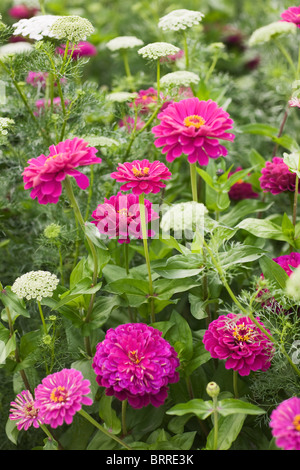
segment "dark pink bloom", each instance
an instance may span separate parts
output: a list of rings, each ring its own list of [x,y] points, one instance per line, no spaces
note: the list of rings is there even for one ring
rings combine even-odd
[[[95,224],[101,234],[105,234],[110,238],[118,238],[118,243],[129,243],[131,237],[138,239],[142,239],[142,234],[140,220],[140,213],[139,196],[132,194],[122,194],[120,191],[116,196],[112,196],[108,199],[105,198],[104,204],[99,204],[95,211],[92,214],[93,220],[91,222]],[[150,201],[144,199],[146,222],[148,223],[159,218],[158,214],[152,210],[152,205]],[[148,237],[152,237],[156,234],[152,230],[148,230]]]
[[[266,370],[270,367],[274,351],[273,343],[268,338],[253,322],[249,317],[242,317],[238,315],[230,313],[227,315],[221,315],[218,319],[211,322],[203,337],[203,342],[206,350],[210,352],[211,356],[221,360],[225,360],[225,368],[235,370],[242,376],[249,375],[251,371]],[[260,320],[256,320],[268,331]]]
[[[176,53],[177,54],[172,54],[165,57],[161,57],[160,60],[161,63],[168,62],[175,62],[184,56],[184,52],[185,51],[181,50]]]
[[[295,23],[294,24],[299,28],[300,28],[300,6],[294,6],[290,7],[281,14],[282,21]]]
[[[85,41],[81,41],[76,45],[72,55],[72,58],[76,60],[77,59],[81,57],[89,57],[97,55],[97,49],[94,45],[89,42]],[[64,55],[65,53],[65,45],[62,45],[56,49],[56,52],[60,54],[60,55]],[[68,55],[70,55],[72,51],[72,46],[70,46],[68,50]]]
[[[13,7],[8,10],[9,15],[13,18],[16,19],[28,19],[36,15],[36,13],[40,10],[36,8],[31,8],[25,5],[20,4]]]
[[[284,450],[300,450],[300,398],[296,397],[292,397],[280,403],[277,408],[272,411],[270,418],[270,426],[272,430],[272,434],[276,440],[276,445]]]
[[[29,390],[24,390],[16,396],[15,401],[11,402],[10,417],[9,415],[10,420],[17,421],[17,428],[20,432],[23,428],[26,432],[32,425],[35,429],[39,427],[41,421],[42,421],[39,415],[39,411],[34,399],[32,395]]]
[[[74,369],[64,369],[59,372],[49,375],[43,379],[41,384],[38,385],[35,391],[36,405],[39,409],[39,413],[45,424],[49,424],[52,428],[56,428],[64,423],[71,424],[74,416],[82,407],[82,405],[92,405],[93,400],[85,395],[90,394],[90,382],[84,379],[82,373]]]
[[[274,195],[287,191],[291,192],[295,192],[295,188],[296,174],[291,172],[290,171],[288,166],[284,162],[282,158],[278,157],[274,157],[271,161],[267,161],[264,168],[261,170],[262,175],[259,179],[261,187],[264,192],[270,192]]]
[[[188,155],[188,162],[193,163],[197,162],[201,165],[207,165],[210,158],[216,158],[227,155],[227,149],[219,143],[219,139],[233,141],[235,136],[231,133],[225,132],[232,128],[233,122],[230,118],[228,113],[221,108],[212,100],[205,101],[201,101],[197,98],[188,98],[180,101],[171,103],[163,112],[158,115],[161,123],[151,129],[156,138],[154,143],[156,147],[163,147],[162,153],[166,154],[166,159],[170,162],[184,154]]]
[[[157,104],[157,90],[156,90],[152,87],[145,90],[141,90],[138,92],[138,96],[135,98],[134,103],[140,113],[144,114],[154,109]],[[161,100],[165,100],[162,94],[160,94]],[[134,104],[130,103],[130,107],[134,106],[132,105]]]
[[[128,403],[134,408],[142,408],[150,403],[156,407],[162,406],[168,394],[168,384],[177,382],[180,378],[176,369],[180,364],[176,351],[163,337],[160,331],[148,325],[139,323],[121,325],[114,329],[108,329],[104,341],[98,344],[92,365],[96,374],[97,383],[106,389],[106,395],[114,396],[120,400],[128,399]]]
[[[259,194],[253,191],[253,189],[251,183],[245,182],[241,179],[233,185],[230,189],[228,194],[230,199],[233,200],[237,200],[250,199],[259,197]],[[233,174],[243,169],[241,168],[243,167],[239,167],[234,171],[229,173],[228,176],[229,177]]]
[[[94,164],[102,162],[101,158],[96,157],[97,149],[93,147],[89,147],[89,144],[82,139],[75,138],[61,142],[57,145],[52,145],[49,149],[50,153],[46,156],[43,154],[36,158],[33,158],[28,161],[29,166],[25,168],[22,174],[24,179],[25,189],[31,189],[30,197],[33,199],[37,197],[40,204],[57,203],[62,191],[62,186],[61,182],[65,179],[67,175],[74,177],[78,186],[82,189],[86,189],[89,185],[89,178],[74,168]]]
[[[39,116],[44,112],[46,108],[50,109],[51,105],[51,100],[46,101],[45,97],[40,99],[36,100],[35,105],[38,111],[34,111],[33,114],[38,117]],[[61,98],[59,97],[54,97],[53,100],[53,112],[57,112],[61,111]],[[65,100],[65,106],[69,105],[69,100]]]
[[[295,269],[300,265],[300,253],[294,252],[291,253],[287,255],[283,255],[276,258],[273,258],[273,262],[274,261],[282,267],[288,275],[289,277]]]
[[[140,161],[136,160],[132,162],[126,162],[118,165],[117,171],[112,173],[111,177],[115,179],[120,183],[126,183],[121,186],[121,190],[126,191],[132,190],[133,194],[139,195],[143,193],[147,194],[152,193],[158,193],[160,189],[166,186],[161,180],[166,180],[171,178],[171,173],[167,167],[162,162],[158,161],[151,162],[146,159]]]
[[[122,120],[119,121],[119,127],[126,127],[127,130],[130,134],[133,130],[135,125],[135,120],[133,117],[129,116],[125,116]],[[136,130],[140,130],[145,124],[145,123],[138,115],[136,125]]]
[[[47,80],[49,74],[46,72],[36,72],[30,71],[27,76],[26,81],[29,84],[35,87],[41,86],[40,87],[45,89]],[[62,78],[61,77],[60,82],[62,84],[66,82],[66,78]],[[38,99],[38,103],[44,103],[44,101]],[[54,82],[54,86],[58,86],[56,82]]]

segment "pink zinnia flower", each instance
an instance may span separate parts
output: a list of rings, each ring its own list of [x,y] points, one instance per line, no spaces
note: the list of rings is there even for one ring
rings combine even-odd
[[[151,162],[146,159],[140,161],[136,160],[132,162],[126,162],[123,164],[119,164],[116,172],[111,173],[111,177],[123,184],[120,189],[124,191],[132,190],[133,194],[139,195],[143,193],[147,194],[152,193],[157,193],[166,186],[161,180],[166,180],[171,178],[171,173],[167,167],[162,162],[158,161]]]
[[[162,336],[162,332],[150,326],[140,323],[119,325],[116,329],[108,329],[104,341],[98,344],[92,365],[96,374],[96,379],[99,385],[106,388],[106,395],[114,396],[120,400],[128,399],[128,403],[134,408],[142,408],[150,403],[156,407],[161,406],[167,397],[169,383],[176,383],[179,379],[179,375],[176,369],[180,364],[177,354],[174,349]]]
[[[176,60],[178,60],[184,56],[184,52],[185,51],[181,50],[177,52],[177,53],[169,55],[165,57],[161,57],[160,60],[161,63],[168,62],[173,63],[171,62],[176,62]]]
[[[154,109],[154,108],[157,104],[158,97],[157,90],[156,90],[152,87],[149,88],[145,90],[141,90],[138,92],[138,96],[135,98],[134,103],[140,113],[144,114]],[[162,104],[160,111],[163,111],[170,103],[170,101],[167,101]],[[162,93],[160,93],[160,97],[161,101],[162,101],[166,100]],[[132,105],[134,104],[130,103],[130,107],[134,106]]]
[[[281,14],[281,15],[282,20],[280,21],[290,22],[294,23],[299,29],[300,27],[300,6],[293,6],[291,7],[290,7]]]
[[[272,343],[268,338],[253,322],[249,317],[243,317],[231,313],[226,316],[222,315],[217,319],[211,322],[203,337],[203,342],[206,350],[210,352],[211,356],[221,360],[225,360],[225,368],[235,370],[242,376],[249,375],[251,371],[266,370],[270,367],[272,358],[274,353],[274,348]],[[261,321],[256,320],[266,329]]]
[[[288,102],[289,106],[292,107],[296,107],[300,108],[300,98],[296,97],[292,97]]]
[[[39,409],[40,416],[42,417],[45,424],[49,424],[52,428],[56,428],[64,423],[71,424],[74,416],[82,407],[82,405],[92,405],[92,399],[86,396],[90,393],[90,382],[84,379],[82,373],[74,369],[64,369],[59,372],[49,375],[43,379],[41,384],[38,385],[35,391],[36,405]]]
[[[151,129],[157,138],[154,143],[156,147],[163,147],[162,153],[166,154],[166,159],[170,162],[184,154],[188,156],[189,163],[194,163],[198,161],[200,165],[207,165],[210,158],[216,158],[227,155],[227,149],[219,143],[219,139],[233,141],[235,137],[233,134],[225,132],[232,128],[233,122],[230,118],[228,113],[221,108],[212,100],[205,101],[201,101],[197,98],[188,98],[180,101],[172,103],[161,113],[157,116],[161,123]]]
[[[119,127],[125,127],[130,134],[133,130],[135,125],[135,120],[133,117],[129,116],[125,116],[122,120],[119,121]],[[138,115],[136,125],[136,129],[137,131],[141,129],[145,124],[145,123]]]
[[[16,19],[28,19],[36,15],[36,13],[40,10],[36,8],[31,8],[25,5],[20,4],[13,7],[8,10],[9,15],[13,18]]]
[[[274,195],[287,191],[291,192],[295,192],[296,173],[291,173],[288,166],[284,162],[282,158],[278,157],[274,157],[271,161],[267,161],[264,168],[261,170],[262,175],[259,179],[261,187],[264,192],[270,192]]]
[[[37,109],[38,110],[33,113],[36,117],[40,116],[42,112],[44,112],[46,108],[50,108],[51,106],[51,100],[46,101],[45,97],[40,99],[36,100],[35,105]],[[58,112],[62,109],[61,104],[61,98],[59,97],[54,97],[53,100],[53,112]],[[69,100],[65,100],[65,106],[69,105]]]
[[[30,71],[27,76],[26,81],[29,84],[35,87],[41,86],[39,87],[45,88],[46,86],[46,82],[49,75],[47,72],[36,72]],[[66,82],[66,80],[63,76],[60,80],[61,85],[62,84]],[[44,100],[38,100],[38,103],[44,103]],[[55,100],[60,102],[60,98],[55,98]],[[56,82],[54,82],[54,86],[58,86]],[[51,102],[49,99],[49,103]]]
[[[296,397],[292,397],[282,402],[271,414],[270,426],[272,429],[272,434],[276,440],[276,445],[284,450],[300,450],[300,398]]]
[[[118,242],[121,244],[130,242],[130,237],[141,239],[142,235],[140,220],[140,213],[139,196],[130,193],[125,195],[120,192],[115,196],[112,196],[108,199],[105,198],[104,204],[99,204],[95,211],[92,214],[93,220],[91,222],[96,225],[100,233],[107,235],[110,238],[118,238]],[[158,214],[152,210],[152,205],[150,201],[144,199],[146,222],[148,223],[159,218]],[[148,237],[152,237],[156,234],[152,230],[148,230]]]
[[[39,415],[39,411],[34,399],[32,395],[29,390],[24,390],[16,396],[15,401],[11,402],[10,417],[9,415],[10,420],[18,421],[17,428],[19,431],[23,429],[27,431],[29,427],[33,426],[34,428],[38,428],[42,420]]]
[[[89,185],[89,178],[74,168],[94,164],[102,162],[101,158],[96,157],[97,149],[93,147],[89,147],[89,144],[82,139],[75,138],[61,142],[57,145],[52,145],[49,149],[50,154],[46,156],[43,154],[36,158],[33,158],[28,161],[29,166],[25,168],[22,174],[25,184],[24,189],[32,189],[30,195],[32,199],[37,197],[40,204],[57,203],[62,191],[62,186],[61,182],[65,179],[67,175],[74,177],[78,186],[82,189],[86,189]]]
[[[72,58],[76,60],[77,59],[81,57],[89,57],[97,55],[97,49],[94,45],[89,42],[85,41],[80,41],[75,47],[72,56]],[[65,45],[62,45],[56,49],[56,52],[60,54],[60,55],[64,55],[65,53]],[[68,55],[70,55],[72,51],[72,46],[70,46],[68,50]]]
[[[235,183],[230,189],[228,193],[229,198],[232,200],[237,200],[250,199],[259,197],[259,194],[253,191],[253,189],[251,183],[245,182],[241,179]],[[243,167],[239,167],[234,171],[229,173],[228,176],[229,177],[233,174],[243,169],[241,168]]]

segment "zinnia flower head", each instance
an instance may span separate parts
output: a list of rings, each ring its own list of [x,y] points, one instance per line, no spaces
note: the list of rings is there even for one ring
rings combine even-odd
[[[17,421],[17,428],[20,432],[23,428],[26,432],[32,425],[35,429],[39,427],[41,421],[41,417],[39,415],[39,411],[34,399],[30,391],[24,390],[16,396],[15,401],[11,402],[10,407],[11,405],[9,418],[13,421]]]
[[[292,273],[293,273],[294,269],[298,267],[300,264],[300,253],[296,252],[291,253],[287,255],[283,255],[272,259],[283,268],[289,277]]]
[[[259,197],[259,194],[253,191],[253,189],[251,183],[245,182],[242,179],[238,181],[229,189],[228,195],[231,200],[235,200],[252,199]],[[233,174],[243,169],[241,168],[243,167],[238,167],[234,172],[230,172],[227,177],[229,177]]]
[[[218,106],[213,100],[201,101],[197,98],[188,98],[180,101],[171,103],[162,113],[158,114],[158,119],[160,119],[161,123],[151,129],[156,138],[154,143],[156,147],[163,147],[162,153],[166,154],[166,159],[170,162],[184,154],[188,155],[188,159],[189,163],[194,163],[198,161],[200,165],[207,165],[210,158],[217,158],[221,156],[226,156],[228,152],[226,148],[219,143],[219,139],[233,141],[235,137],[234,134],[226,132],[233,127],[233,122],[228,113]]]
[[[291,6],[281,14],[282,21],[295,24],[299,29],[300,27],[300,6]]]
[[[68,175],[74,177],[78,186],[82,189],[86,189],[89,185],[89,180],[87,176],[77,170],[76,167],[101,163],[101,158],[96,157],[97,149],[88,145],[83,139],[76,138],[62,142],[57,145],[52,145],[49,149],[50,153],[46,156],[43,154],[36,158],[28,160],[29,166],[25,168],[22,175],[25,183],[24,189],[31,189],[30,197],[33,199],[37,197],[40,204],[57,203],[62,191],[62,182]]]
[[[36,299],[40,301],[44,298],[52,297],[53,293],[55,290],[59,282],[59,280],[56,275],[51,273],[47,271],[37,270],[39,271],[31,271],[17,278],[10,289],[21,299],[25,298],[28,300],[32,299]]]
[[[148,325],[139,323],[121,325],[114,329],[108,329],[104,341],[98,344],[92,365],[96,374],[97,383],[106,389],[106,395],[114,396],[120,400],[128,399],[128,403],[134,408],[142,408],[150,403],[156,407],[161,406],[167,397],[169,383],[176,383],[179,379],[179,375],[176,370],[180,364],[176,351],[163,337],[160,331]]]
[[[180,9],[172,11],[166,15],[159,19],[158,27],[164,30],[169,31],[173,31],[184,30],[198,24],[203,20],[204,14],[199,11],[195,11],[184,9]]]
[[[91,43],[87,41],[80,41],[75,47],[71,58],[75,60],[81,57],[89,57],[97,55],[97,48]],[[56,49],[56,52],[60,54],[60,55],[64,55],[65,53],[65,45],[62,45]],[[68,50],[69,57],[72,51],[72,47],[71,46]]]
[[[156,90],[152,87],[149,88],[145,90],[139,90],[137,97],[134,99],[134,103],[137,108],[138,108],[139,112],[143,114],[149,112],[155,105],[156,107],[158,97],[157,90]],[[162,94],[160,95],[162,100],[164,99],[163,95]],[[129,105],[132,107],[132,103]]]
[[[296,397],[292,397],[280,403],[277,408],[272,411],[270,418],[270,426],[277,446],[285,450],[300,450],[300,398]]]
[[[120,191],[116,196],[112,196],[108,199],[105,199],[103,204],[99,204],[95,211],[92,214],[93,219],[91,222],[95,224],[101,234],[105,234],[110,238],[118,238],[118,243],[129,243],[131,238],[141,239],[142,235],[140,213],[139,196],[132,194],[123,194]],[[159,218],[158,214],[153,211],[151,202],[147,200],[144,200],[145,208],[146,224]],[[147,233],[148,237],[152,237],[156,234],[154,231],[149,229]]]
[[[274,157],[271,161],[267,161],[264,168],[261,170],[262,175],[259,179],[261,187],[264,192],[270,192],[274,195],[287,191],[291,192],[295,192],[296,174],[291,172],[286,164],[282,158],[278,157]]]
[[[222,315],[217,319],[211,322],[203,337],[203,342],[206,349],[211,355],[214,358],[225,360],[225,368],[235,370],[242,376],[247,376],[252,371],[260,370],[265,371],[270,367],[274,352],[273,344],[268,338],[249,317],[242,317],[238,315],[230,313],[227,315]],[[256,320],[268,331],[260,320]]]
[[[300,98],[295,96],[291,98],[288,102],[289,106],[292,107],[296,107],[300,108]]]
[[[128,115],[126,116],[124,116],[123,119],[120,120],[118,124],[120,128],[126,128],[126,130],[130,133],[134,130],[132,129],[138,130],[142,129],[145,124],[145,123],[138,115],[137,119],[134,118]]]
[[[35,391],[36,405],[39,409],[39,414],[42,418],[45,424],[49,424],[52,428],[56,428],[64,423],[71,424],[74,416],[82,407],[82,405],[92,405],[93,400],[85,395],[90,394],[90,382],[84,379],[82,373],[75,369],[64,369],[59,372],[54,373],[43,379],[41,384],[38,385]]]
[[[27,19],[33,17],[39,10],[39,8],[31,8],[23,4],[19,4],[14,6],[8,10],[8,14],[13,18],[19,20],[24,18]]]
[[[157,193],[166,186],[161,180],[167,180],[171,178],[171,173],[167,167],[162,162],[158,161],[151,162],[146,159],[142,160],[136,160],[132,162],[126,162],[118,165],[117,171],[112,173],[111,177],[123,184],[120,189],[124,191],[132,190],[133,194],[139,195],[143,193],[147,194],[152,193]]]

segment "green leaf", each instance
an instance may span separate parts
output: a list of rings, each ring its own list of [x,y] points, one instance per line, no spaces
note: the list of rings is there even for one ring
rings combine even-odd
[[[247,245],[238,245],[229,250],[225,252],[219,252],[219,260],[223,268],[225,269],[232,266],[232,265],[241,264],[252,262],[260,258],[266,254],[266,251],[259,248]]]
[[[189,325],[185,319],[177,312],[173,311],[169,320],[175,325],[166,333],[165,338],[173,345],[179,356],[181,363],[187,362],[192,358],[193,352],[193,342],[192,333]]]
[[[204,269],[203,264],[203,260],[201,256],[193,254],[188,255],[176,255],[170,258],[165,261],[161,261],[156,263],[152,263],[152,267],[154,271],[161,276],[168,279],[180,279],[197,275]]]
[[[252,218],[245,219],[237,225],[237,228],[245,230],[259,238],[271,239],[283,241],[287,242],[292,245],[294,245],[294,240],[284,234],[283,233],[281,227],[272,222],[267,220]]]
[[[100,233],[95,225],[89,222],[86,222],[85,225],[85,233],[88,238],[92,241],[94,245],[103,250],[108,250],[107,246],[105,244],[101,238]]]
[[[113,398],[105,395],[103,395],[100,400],[99,403],[99,415],[101,419],[103,419],[104,422],[107,428],[114,434],[119,434],[121,431],[121,423],[118,417],[117,416],[116,412],[112,407],[112,402]]]
[[[288,276],[284,269],[277,263],[270,258],[266,256],[263,256],[259,261],[260,266],[263,274],[266,279],[268,279],[276,284],[278,288],[285,289],[286,282],[288,278]]]
[[[149,295],[149,282],[138,279],[126,278],[125,278],[110,282],[105,288],[106,291],[112,293],[120,295],[126,294],[128,301],[130,306],[137,307],[148,301]]]
[[[234,227],[247,216],[254,213],[264,212],[270,209],[270,207],[274,204],[273,202],[269,203],[265,203],[254,199],[248,199],[237,202],[230,211],[226,213],[221,215],[219,221],[225,225],[232,227]]]
[[[231,446],[238,436],[243,426],[246,416],[245,414],[237,414],[231,415],[224,417],[218,417],[218,429],[217,450],[228,450]],[[214,429],[212,429],[207,437],[206,450],[214,450]]]
[[[94,286],[91,278],[84,278],[78,283],[70,290],[65,292],[61,295],[61,300],[55,304],[52,310],[57,310],[63,306],[73,301],[80,296],[85,295],[93,294],[99,291],[103,283],[99,283]]]
[[[272,138],[277,136],[278,134],[279,129],[275,127],[266,124],[260,123],[252,123],[241,126],[240,129],[243,133],[250,134],[260,135],[265,136]]]
[[[211,359],[211,357],[210,353],[206,350],[202,341],[193,346],[193,355],[185,367],[184,370],[185,375],[188,377],[198,368],[200,367]]]
[[[241,413],[247,415],[258,415],[263,414],[266,412],[257,406],[247,402],[238,399],[228,398],[218,402],[217,410],[221,416],[227,416],[232,414]]]
[[[4,341],[0,341],[0,365],[5,364],[6,360],[6,359],[16,348],[16,341],[15,334],[13,334],[6,343]]]
[[[8,418],[5,428],[6,434],[9,440],[16,445],[17,445],[17,443],[19,432],[16,426],[16,422],[9,419]]]
[[[10,315],[11,313],[12,318],[14,318],[19,315],[26,317],[30,317],[30,313],[26,310],[25,305],[23,300],[19,299],[15,293],[11,291],[10,285],[6,287],[6,288],[1,291],[0,289],[0,299],[4,305],[6,307],[10,309],[11,310]]]
[[[213,401],[205,401],[201,399],[194,399],[185,403],[181,403],[176,405],[167,411],[167,415],[174,415],[181,416],[187,414],[192,414],[198,417],[199,419],[204,420],[213,413]]]

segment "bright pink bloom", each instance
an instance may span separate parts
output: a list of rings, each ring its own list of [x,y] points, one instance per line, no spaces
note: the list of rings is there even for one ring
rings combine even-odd
[[[221,108],[212,100],[205,101],[201,101],[197,98],[188,98],[180,101],[171,103],[163,112],[157,115],[161,122],[160,124],[152,128],[152,132],[157,138],[154,143],[156,147],[163,147],[162,153],[166,154],[166,159],[170,162],[184,154],[188,155],[188,162],[193,163],[198,161],[200,165],[207,165],[210,158],[216,158],[227,155],[227,149],[219,143],[219,139],[233,141],[235,137],[232,133],[225,132],[232,128],[233,122],[230,118],[228,113]]]
[[[28,161],[29,166],[25,168],[22,174],[25,184],[24,189],[32,189],[30,195],[32,199],[37,197],[40,204],[57,203],[62,191],[62,186],[61,182],[65,179],[67,175],[74,177],[78,186],[84,190],[89,186],[89,178],[74,168],[94,164],[102,162],[101,158],[96,157],[97,149],[93,147],[89,147],[89,144],[82,139],[76,138],[61,142],[57,145],[52,145],[49,149],[50,154],[46,156],[43,154],[36,158],[33,158]]]
[[[119,127],[126,127],[127,130],[130,134],[133,130],[135,125],[135,120],[133,117],[129,116],[125,116],[122,120],[119,121]],[[136,129],[137,131],[141,129],[145,124],[145,123],[138,115],[136,125]]]
[[[130,242],[130,237],[141,239],[142,235],[140,220],[140,213],[139,196],[132,194],[123,194],[120,192],[115,196],[111,196],[109,200],[105,198],[104,204],[99,204],[95,211],[92,214],[93,220],[91,222],[95,224],[101,234],[105,234],[110,238],[118,238],[118,242],[121,244]],[[150,201],[144,199],[146,222],[148,223],[159,218],[158,214],[152,210],[152,205]],[[152,230],[148,230],[148,237],[152,237],[156,234]]]
[[[169,55],[165,57],[160,58],[160,62],[162,63],[167,62],[176,62],[176,61],[184,56],[184,52],[185,51],[181,50],[177,52],[177,53]]]
[[[139,323],[121,325],[114,329],[109,329],[104,340],[98,344],[92,365],[96,374],[96,379],[99,385],[106,388],[106,395],[114,396],[120,400],[128,399],[128,403],[134,408],[142,408],[150,403],[156,407],[162,406],[168,394],[168,384],[177,382],[180,378],[176,369],[180,364],[176,351],[163,337],[160,331],[148,325]]]
[[[41,421],[42,421],[39,415],[39,411],[34,399],[32,395],[29,390],[24,390],[16,396],[15,401],[11,402],[10,417],[9,415],[10,420],[18,421],[17,428],[20,432],[23,428],[26,432],[30,426],[37,428],[39,427]]]
[[[295,97],[291,98],[288,102],[288,103],[290,107],[296,107],[300,108],[300,99],[298,97]]]
[[[230,313],[226,316],[222,315],[217,319],[211,322],[203,337],[203,342],[206,350],[210,352],[211,356],[221,360],[225,360],[225,368],[235,370],[242,376],[249,375],[251,371],[266,370],[270,367],[272,358],[274,354],[274,349],[273,344],[268,338],[253,322],[250,318]],[[268,331],[260,320],[256,320]]]
[[[36,8],[29,8],[28,6],[20,4],[15,6],[8,10],[9,15],[13,18],[16,19],[28,19],[36,15],[36,13],[40,10]]]
[[[272,434],[276,440],[276,445],[284,450],[300,450],[300,398],[296,397],[292,397],[280,403],[277,408],[272,411],[270,418],[270,426],[272,430]]]
[[[295,268],[297,268],[300,264],[300,253],[297,252],[293,252],[287,255],[283,255],[276,258],[273,258],[273,262],[274,261],[282,267],[288,275],[289,276],[290,276]],[[294,269],[292,271],[291,267],[292,268]]]
[[[271,161],[267,161],[264,168],[261,170],[262,175],[259,179],[261,187],[264,192],[270,192],[274,195],[287,191],[291,192],[295,192],[296,173],[291,173],[288,166],[284,162],[282,158],[278,157],[274,157]]]
[[[230,189],[228,194],[230,199],[233,200],[237,200],[250,199],[259,197],[259,194],[253,191],[253,189],[251,183],[245,182],[241,179],[233,185]],[[243,167],[239,167],[234,171],[229,173],[228,176],[229,177],[233,174],[243,169],[241,168]]]
[[[153,111],[153,110],[157,104],[158,95],[157,94],[157,90],[156,90],[152,87],[149,88],[145,90],[141,90],[138,92],[138,96],[135,98],[134,103],[140,113],[144,114],[150,112],[148,111]],[[170,101],[168,101],[163,103],[161,108],[160,111],[163,111],[170,103]],[[160,95],[161,101],[164,101],[165,99],[162,93]],[[134,106],[132,105],[134,104],[130,103],[130,107]]]
[[[300,6],[293,6],[291,7],[290,7],[281,14],[281,15],[282,20],[280,21],[290,22],[294,23],[299,29],[300,27]]]
[[[97,55],[97,49],[94,45],[89,42],[85,41],[81,41],[76,45],[72,55],[72,58],[76,60],[77,59],[81,57],[89,57]],[[62,45],[56,49],[56,52],[60,54],[60,55],[64,55],[65,51],[65,45]],[[70,46],[68,50],[68,55],[70,55],[72,51],[72,46]]]
[[[166,180],[171,178],[171,173],[167,167],[162,162],[158,161],[151,162],[146,159],[140,161],[136,160],[132,162],[127,162],[118,165],[117,171],[112,173],[111,177],[115,179],[120,183],[124,183],[120,189],[124,191],[132,190],[133,194],[139,195],[143,193],[147,194],[152,193],[157,193],[166,186],[161,180]]]
[[[44,88],[46,87],[46,82],[49,74],[46,72],[36,72],[30,71],[27,76],[26,81],[29,84],[35,87],[41,86],[39,87]],[[66,82],[66,79],[62,77],[60,80],[61,85],[62,84]],[[54,82],[54,86],[58,86],[56,82]],[[38,100],[38,103],[42,101]],[[58,97],[59,101],[60,103],[60,99]]]
[[[85,395],[90,394],[90,384],[89,380],[85,380],[81,372],[74,369],[64,369],[59,372],[49,375],[43,379],[41,384],[38,385],[35,391],[36,405],[39,409],[39,413],[45,424],[49,424],[52,428],[56,428],[64,423],[71,424],[73,420],[73,416],[82,408],[82,405],[92,405],[93,400]]]
[[[39,116],[44,112],[46,108],[50,109],[51,105],[51,100],[46,101],[45,97],[40,99],[36,100],[35,105],[38,111],[34,111],[33,114],[38,117]],[[61,106],[61,98],[59,97],[54,97],[53,100],[53,112],[57,112],[61,111],[62,107]],[[69,102],[68,100],[65,100],[65,106],[68,106]]]

